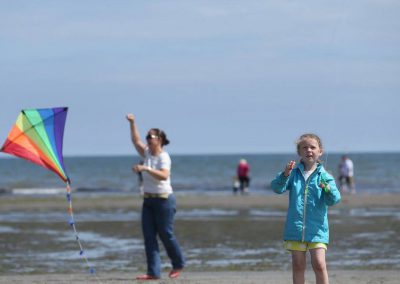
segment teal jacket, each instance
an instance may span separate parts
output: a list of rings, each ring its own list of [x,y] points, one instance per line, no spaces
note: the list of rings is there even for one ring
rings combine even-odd
[[[331,206],[339,202],[341,198],[339,191],[332,176],[328,174],[322,165],[318,164],[317,168],[306,181],[303,175],[304,166],[301,162],[297,167],[293,169],[289,177],[285,177],[283,172],[279,173],[271,183],[271,186],[275,193],[281,194],[288,190],[289,192],[289,204],[285,227],[284,240],[300,241],[305,242],[319,242],[329,244],[328,206]],[[320,186],[322,179],[330,185],[330,192],[325,192]]]

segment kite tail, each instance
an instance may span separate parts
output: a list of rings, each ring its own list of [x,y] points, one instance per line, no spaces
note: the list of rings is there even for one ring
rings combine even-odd
[[[66,185],[67,185],[66,189],[67,193],[66,195],[68,203],[68,212],[70,217],[69,221],[69,225],[73,228],[75,235],[75,237],[80,249],[80,254],[86,263],[89,269],[90,274],[95,274],[95,268],[90,265],[89,261],[86,256],[75,225],[73,210],[72,205],[72,198],[70,184],[69,180],[67,180]]]

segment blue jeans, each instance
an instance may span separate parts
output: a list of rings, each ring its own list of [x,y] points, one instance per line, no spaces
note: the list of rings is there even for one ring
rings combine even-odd
[[[171,261],[173,269],[181,269],[184,267],[185,261],[178,243],[177,239],[175,238],[173,230],[174,216],[176,212],[176,197],[171,193],[167,199],[157,198],[145,198],[143,203],[142,212],[142,229],[144,238],[147,263],[147,274],[153,276],[160,277],[161,271],[161,262],[157,235],[159,236]]]

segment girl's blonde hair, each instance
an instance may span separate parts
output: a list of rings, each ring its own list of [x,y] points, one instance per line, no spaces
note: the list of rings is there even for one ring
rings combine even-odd
[[[302,135],[301,135],[299,139],[296,142],[297,149],[297,153],[300,154],[300,145],[303,140],[307,138],[315,139],[316,140],[318,144],[320,149],[323,150],[323,146],[320,137],[315,134],[311,133],[307,133]]]

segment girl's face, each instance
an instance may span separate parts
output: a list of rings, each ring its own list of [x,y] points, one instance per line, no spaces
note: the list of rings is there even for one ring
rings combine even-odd
[[[322,149],[320,148],[317,140],[313,138],[310,138],[306,137],[300,142],[298,152],[303,162],[307,165],[313,165],[318,162],[319,159],[323,153]]]

